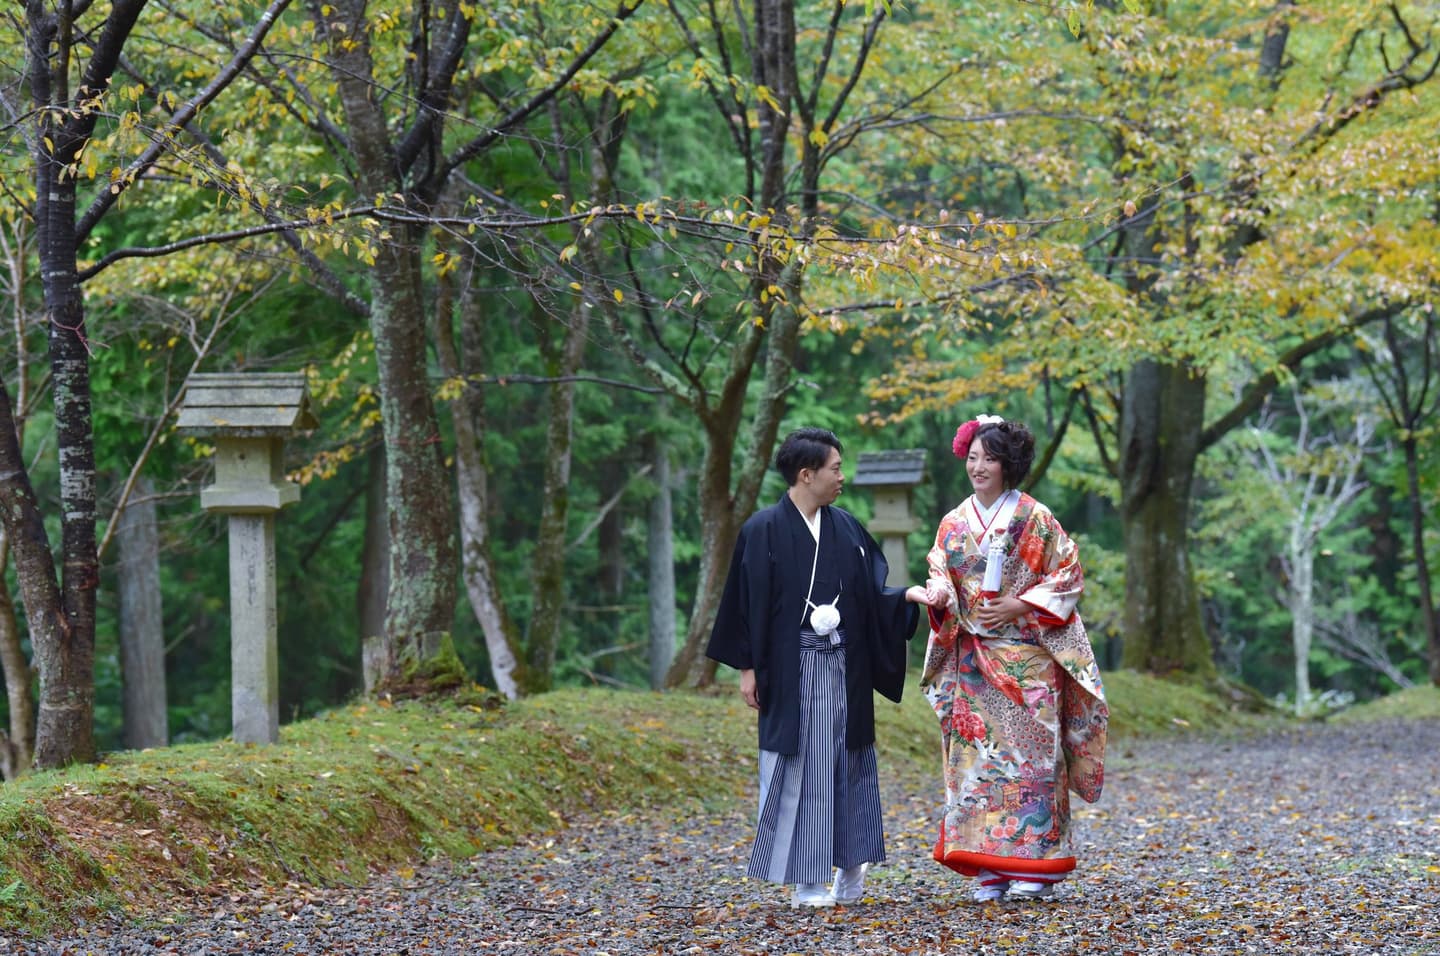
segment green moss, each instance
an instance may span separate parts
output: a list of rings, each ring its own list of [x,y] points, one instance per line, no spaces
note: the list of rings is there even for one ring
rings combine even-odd
[[[1348,708],[1330,717],[1331,721],[1343,723],[1403,719],[1422,719],[1435,720],[1440,719],[1440,687],[1427,684],[1412,687],[1384,697]]]
[[[0,906],[0,914],[6,926],[50,925],[52,896],[57,891],[71,898],[73,910],[88,912],[113,902],[109,877],[100,861],[67,832],[62,820],[50,820],[42,807],[4,801],[0,806]]]
[[[470,684],[470,679],[464,665],[455,649],[452,637],[448,632],[441,636],[436,654],[424,660],[407,659],[404,669],[403,684],[422,689],[424,693],[437,693],[453,690]]]
[[[1117,670],[1103,675],[1110,715],[1111,733],[1116,736],[1159,735],[1189,732],[1225,736],[1257,731],[1276,725],[1285,718],[1245,689],[1215,682],[1204,683],[1191,680],[1154,677],[1131,670]]]

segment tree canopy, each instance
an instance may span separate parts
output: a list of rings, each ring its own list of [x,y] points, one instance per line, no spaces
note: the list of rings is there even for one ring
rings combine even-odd
[[[1086,544],[1087,614],[1113,665],[1238,677],[1268,692],[1306,696],[1308,680],[1362,694],[1440,672],[1433,575],[1437,231],[1435,13],[1426,4],[1273,0],[1036,4],[964,0],[908,5],[763,0],[742,9],[674,0],[580,0],[487,7],[454,0],[212,4],[123,0],[91,6],[35,0],[0,16],[0,251],[11,310],[0,409],[4,541],[16,601],[0,606],[12,757],[46,766],[89,758],[116,740],[121,683],[114,533],[137,488],[157,504],[170,716],[175,737],[223,734],[226,629],[222,529],[194,506],[209,449],[169,430],[191,371],[305,369],[322,423],[287,463],[305,495],[280,521],[282,696],[287,717],[363,692],[407,693],[417,666],[454,651],[472,675],[511,697],[574,681],[644,684],[655,620],[679,622],[670,685],[710,678],[701,651],[738,525],[779,488],[767,465],[778,435],[799,423],[832,426],[854,450],[925,447],[932,482],[915,493],[917,563],[931,522],[968,491],[946,450],[955,426],[981,410],[1027,419],[1046,440],[1036,487]],[[1300,425],[1322,391],[1360,396],[1376,430],[1356,478],[1369,486],[1326,523],[1346,548],[1309,548],[1320,638],[1296,660],[1294,565],[1283,562],[1281,510],[1240,508],[1258,490],[1230,477],[1257,450],[1297,465],[1317,437],[1344,442],[1343,411]],[[1217,515],[1244,514],[1256,522],[1216,535]]]

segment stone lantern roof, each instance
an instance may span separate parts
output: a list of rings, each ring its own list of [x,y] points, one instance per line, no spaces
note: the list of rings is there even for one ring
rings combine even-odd
[[[184,400],[178,412],[177,427],[197,435],[247,437],[286,437],[295,432],[312,430],[319,424],[310,409],[305,373],[301,372],[287,373],[196,373],[189,376]]]
[[[909,487],[924,483],[926,479],[926,452],[920,449],[873,451],[858,454],[855,474],[850,483],[857,486],[898,486]]]

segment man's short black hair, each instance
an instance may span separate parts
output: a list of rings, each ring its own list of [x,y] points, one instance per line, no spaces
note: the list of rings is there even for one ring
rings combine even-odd
[[[793,431],[787,435],[776,455],[775,466],[790,487],[798,480],[799,472],[806,468],[817,471],[824,466],[832,448],[843,454],[843,447],[835,434],[827,429],[815,427],[805,427]]]

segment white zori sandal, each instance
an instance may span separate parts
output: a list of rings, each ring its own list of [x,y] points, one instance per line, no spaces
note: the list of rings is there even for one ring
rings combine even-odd
[[[1006,898],[1010,900],[1046,900],[1053,899],[1055,894],[1055,884],[1051,882],[1015,880],[1010,883]]]
[[[859,902],[863,896],[866,873],[869,864],[860,864],[853,867],[836,869],[831,891],[834,901],[841,904],[853,904]]]
[[[1009,879],[991,871],[982,869],[976,876],[977,884],[972,892],[972,900],[979,903],[999,901],[1004,899],[1011,884]]]
[[[810,908],[831,907],[835,905],[835,899],[831,894],[829,886],[823,883],[796,884],[790,904],[792,908]]]

